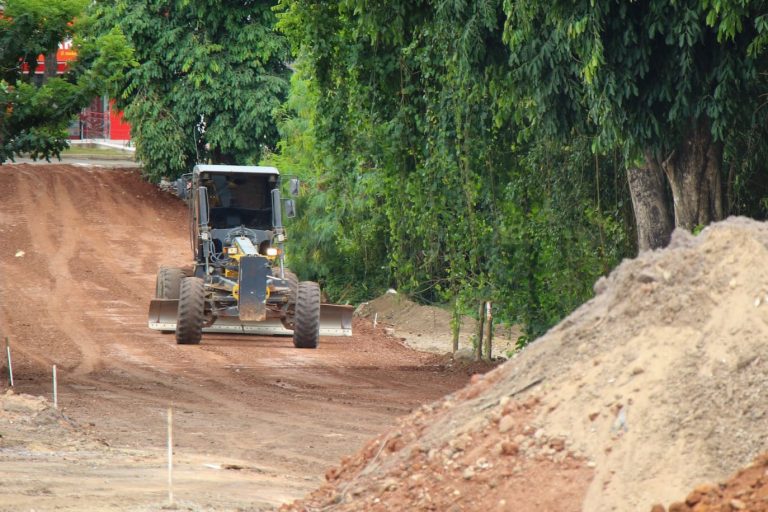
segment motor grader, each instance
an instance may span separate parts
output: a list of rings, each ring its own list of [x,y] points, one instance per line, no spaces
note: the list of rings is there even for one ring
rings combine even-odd
[[[352,307],[321,303],[321,292],[318,284],[310,281],[299,282],[295,274],[285,267],[284,248],[287,237],[282,221],[283,207],[288,218],[296,213],[293,199],[282,200],[280,191],[281,179],[279,171],[272,167],[253,166],[197,165],[191,174],[183,176],[178,182],[180,196],[185,198],[189,207],[190,229],[193,263],[186,267],[161,267],[157,273],[155,298],[150,304],[148,325],[152,329],[175,334],[177,344],[199,344],[203,333],[234,333],[292,335],[296,348],[317,348],[320,335],[351,336]],[[291,179],[291,193],[298,194],[298,181]]]

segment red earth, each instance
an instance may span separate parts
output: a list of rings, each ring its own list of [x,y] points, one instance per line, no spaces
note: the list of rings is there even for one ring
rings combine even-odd
[[[414,351],[366,323],[357,322],[352,338],[323,338],[317,350],[295,350],[290,338],[206,335],[199,346],[176,346],[173,337],[146,328],[147,306],[153,295],[155,274],[161,264],[181,266],[190,259],[186,208],[182,202],[141,180],[136,170],[60,165],[17,165],[0,166],[0,240],[0,334],[11,343],[16,393],[50,396],[52,364],[58,367],[60,422],[66,432],[75,431],[101,440],[100,452],[54,450],[39,427],[23,431],[15,415],[0,425],[0,503],[27,509],[120,510],[166,501],[163,449],[166,441],[166,410],[171,407],[174,413],[174,449],[178,467],[175,499],[209,509],[255,510],[291,501],[320,485],[325,469],[395,423],[395,418],[466,385],[471,370],[450,365],[444,358]],[[7,443],[15,436],[20,439],[12,450]]]

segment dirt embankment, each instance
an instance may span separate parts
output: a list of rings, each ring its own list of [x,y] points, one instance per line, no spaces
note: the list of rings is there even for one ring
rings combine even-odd
[[[413,349],[438,354],[445,354],[452,351],[451,311],[440,307],[417,304],[402,294],[391,290],[381,296],[360,305],[356,312],[356,316],[363,318],[385,330],[392,336],[397,338]],[[517,339],[523,333],[518,326],[510,326],[498,324],[494,326],[492,351],[494,358],[505,358],[515,351]],[[456,357],[472,360],[473,346],[473,339],[476,335],[477,321],[470,317],[462,316],[459,332],[459,352]]]
[[[730,512],[737,511],[764,512],[768,511],[768,454],[762,454],[753,463],[739,471],[726,481],[715,484],[702,484],[697,486],[682,500],[671,503],[668,508],[660,504],[656,504],[651,508],[651,512]]]
[[[768,336],[768,225],[737,217],[705,229],[698,237],[677,231],[669,248],[623,262],[611,275],[595,284],[597,296],[513,359],[466,388],[404,419],[401,427],[375,441],[326,475],[329,482],[302,502],[284,508],[290,510],[333,504],[336,510],[401,510],[406,502],[410,510],[584,510],[590,512],[648,510],[656,503],[670,503],[702,482],[720,481],[766,449],[764,416],[768,410],[767,360],[763,346]],[[513,484],[518,473],[530,484],[516,489]]]

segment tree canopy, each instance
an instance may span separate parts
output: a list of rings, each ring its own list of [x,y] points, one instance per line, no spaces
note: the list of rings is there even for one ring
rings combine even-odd
[[[561,142],[539,130],[536,140],[521,118],[522,106],[511,101],[510,51],[503,41],[503,14],[501,1],[455,2],[356,2],[283,1],[279,25],[293,42],[300,76],[295,78],[292,96],[300,94],[304,102],[281,122],[285,142],[298,140],[297,131],[304,130],[302,145],[312,148],[317,193],[313,195],[293,237],[293,246],[313,247],[308,269],[341,298],[358,298],[359,284],[395,286],[427,301],[456,301],[460,310],[474,310],[475,300],[489,299],[501,304],[498,317],[526,325],[530,336],[536,336],[589,296],[593,280],[627,251],[626,234],[618,221],[626,214],[625,187],[610,175],[617,165],[616,155],[592,157],[587,137],[569,136]],[[358,285],[350,290],[338,276]],[[298,270],[307,262],[299,255]],[[286,107],[298,104],[295,97]]]
[[[676,225],[689,229],[720,219],[727,213],[723,206],[724,194],[720,184],[724,143],[735,134],[766,121],[765,109],[759,109],[766,86],[764,74],[766,59],[758,50],[755,40],[764,24],[765,8],[760,2],[721,3],[696,0],[635,2],[613,1],[591,2],[506,2],[504,39],[511,52],[510,62],[517,98],[530,98],[536,108],[531,119],[557,134],[567,130],[594,130],[595,150],[619,147],[633,160],[644,160],[647,167],[664,169],[674,198]]]
[[[290,101],[279,114],[283,140],[280,161],[311,165],[319,191],[307,198],[308,213],[298,221],[299,238],[315,249],[308,269],[333,286],[339,275],[352,270],[355,282],[376,285],[384,268],[387,282],[428,301],[456,300],[461,308],[485,297],[500,305],[496,316],[525,325],[528,337],[537,335],[591,295],[594,279],[637,248],[634,241],[647,226],[672,211],[677,225],[693,231],[732,212],[766,215],[759,198],[767,195],[764,160],[762,95],[765,91],[765,8],[761,2],[699,1],[668,2],[576,1],[539,2],[430,0],[389,2],[281,0],[279,25],[292,42],[301,76],[295,77]],[[643,196],[657,196],[650,208],[631,210]],[[625,172],[659,179],[637,179],[630,191]],[[312,151],[312,157],[286,146],[293,141]],[[645,239],[663,245],[669,232]],[[343,296],[346,289],[330,287]]]
[[[118,29],[109,30],[97,39],[87,40],[76,39],[76,46],[82,55],[70,72],[61,77],[46,76],[42,85],[33,82],[38,56],[54,53],[60,43],[75,36],[81,27],[78,21],[87,3],[83,0],[10,0],[5,2],[0,25],[0,162],[28,153],[32,158],[48,158],[58,155],[67,145],[67,127],[73,116],[95,96],[107,90],[131,62],[132,54]]]
[[[139,65],[129,70],[121,81],[116,103],[125,110],[125,118],[130,122],[138,159],[142,161],[145,173],[154,180],[188,171],[197,162],[244,164],[258,162],[264,148],[274,146],[278,139],[272,113],[286,97],[290,72],[287,66],[289,49],[284,37],[273,30],[275,19],[271,2],[261,1],[233,2],[214,2],[199,0],[158,1],[120,0],[95,2],[90,10],[94,34],[104,34],[116,26],[124,33],[135,52]]]

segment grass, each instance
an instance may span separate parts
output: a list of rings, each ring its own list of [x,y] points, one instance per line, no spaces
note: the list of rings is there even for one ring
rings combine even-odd
[[[61,153],[63,158],[64,156],[78,157],[111,158],[129,159],[133,160],[133,154],[132,152],[115,148],[105,147],[90,145],[72,145]]]

